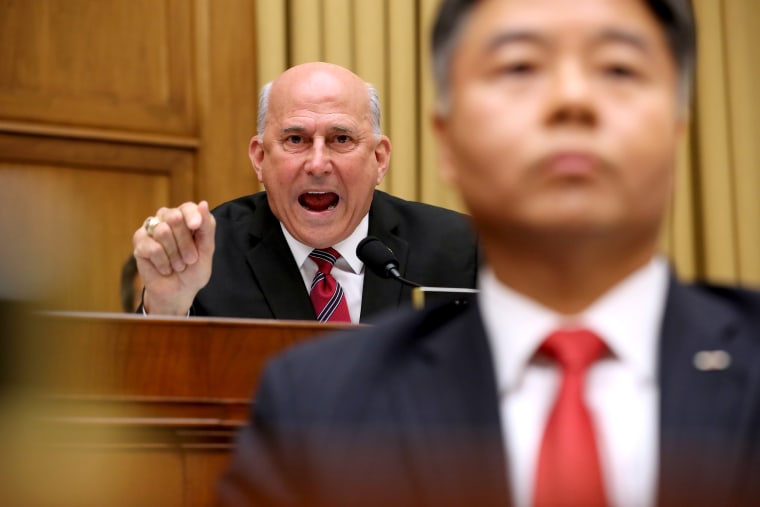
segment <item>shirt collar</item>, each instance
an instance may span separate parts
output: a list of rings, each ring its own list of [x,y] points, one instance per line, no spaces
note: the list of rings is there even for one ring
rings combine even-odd
[[[362,273],[364,264],[357,258],[356,249],[360,241],[366,237],[368,233],[368,213],[362,219],[354,231],[345,239],[331,246],[341,254],[341,256],[336,263],[337,269],[350,270],[356,274]],[[309,255],[314,248],[303,243],[294,238],[281,222],[280,224],[283,233],[299,269],[301,269]]]
[[[581,314],[573,316],[562,315],[547,308],[500,283],[489,268],[484,268],[479,275],[480,309],[493,354],[499,389],[502,393],[518,388],[528,365],[542,341],[553,331],[560,327],[569,325],[587,327],[602,337],[614,355],[642,382],[653,381],[656,377],[657,346],[664,309],[668,283],[667,261],[656,256],[652,261],[629,276],[610,290]]]
[[[664,314],[669,279],[667,261],[661,257],[655,257],[646,265],[622,281],[589,308],[584,316],[584,320],[591,329],[604,338],[613,355],[621,360],[642,381],[655,381],[657,374],[657,352],[661,327]]]

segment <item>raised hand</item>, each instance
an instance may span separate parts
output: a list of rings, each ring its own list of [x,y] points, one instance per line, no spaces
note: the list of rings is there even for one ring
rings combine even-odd
[[[212,260],[215,244],[215,232],[216,222],[205,200],[199,203],[187,202],[175,208],[161,208],[140,227],[133,235],[134,254],[145,289],[143,300],[145,311],[150,314],[175,315],[186,315],[198,291],[207,284],[211,274]]]

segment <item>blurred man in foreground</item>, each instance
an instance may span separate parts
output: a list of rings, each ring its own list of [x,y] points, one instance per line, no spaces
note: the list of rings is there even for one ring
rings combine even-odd
[[[550,506],[757,505],[760,491],[760,293],[679,282],[657,251],[658,236],[673,190],[676,147],[685,127],[695,50],[693,15],[688,0],[444,0],[435,25],[432,48],[439,96],[435,121],[444,175],[458,187],[480,235],[486,263],[478,278],[478,301],[466,307],[445,306],[397,318],[382,325],[300,347],[272,362],[263,378],[249,427],[242,432],[235,460],[220,486],[223,499],[233,505],[482,505]]]

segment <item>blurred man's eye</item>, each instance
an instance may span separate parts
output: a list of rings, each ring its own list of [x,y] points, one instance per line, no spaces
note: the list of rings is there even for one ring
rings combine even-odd
[[[520,62],[516,62],[506,65],[502,69],[502,73],[509,75],[515,76],[528,75],[536,71],[537,67],[536,65],[530,62],[526,61],[522,61]]]
[[[630,66],[621,64],[611,64],[606,66],[604,70],[606,74],[612,77],[619,78],[632,78],[637,76],[636,70]]]

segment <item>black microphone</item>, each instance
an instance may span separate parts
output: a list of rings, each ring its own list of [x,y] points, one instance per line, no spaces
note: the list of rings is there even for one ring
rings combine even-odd
[[[420,285],[403,278],[398,270],[399,262],[392,250],[379,239],[373,236],[368,236],[361,241],[357,247],[356,253],[359,259],[375,273],[384,278],[393,278],[408,286],[415,287],[420,287]]]

